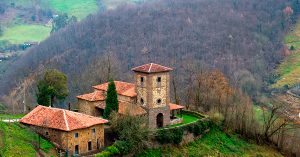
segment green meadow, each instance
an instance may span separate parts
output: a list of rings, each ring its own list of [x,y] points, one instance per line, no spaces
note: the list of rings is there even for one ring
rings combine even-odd
[[[289,87],[293,87],[295,84],[300,83],[300,22],[299,24],[298,22],[293,31],[289,32],[285,37],[284,41],[287,47],[289,48],[294,47],[294,50],[290,50],[291,54],[292,55],[287,56],[277,68],[276,71],[277,73],[280,77],[278,81],[274,84],[271,86],[274,88],[281,88],[287,85]]]
[[[0,122],[0,156],[9,157],[29,157],[36,156],[38,148],[39,140],[38,136],[37,134],[22,127],[21,127],[19,123],[8,123]],[[54,145],[42,138],[41,138],[40,142],[41,152],[43,152],[43,154],[47,154],[47,156],[56,155],[54,150],[53,152],[54,146]]]
[[[75,16],[80,20],[86,17],[87,15],[95,13],[98,11],[98,7],[97,0],[46,0],[42,1],[42,6],[51,8],[53,10],[57,13],[66,13],[70,16]]]
[[[4,35],[0,36],[0,40],[7,41],[10,43],[15,44],[21,44],[28,41],[33,41],[37,42],[41,41],[45,39],[49,36],[51,29],[52,28],[40,25],[27,25],[24,24],[20,25],[16,25],[5,29],[3,34]]]

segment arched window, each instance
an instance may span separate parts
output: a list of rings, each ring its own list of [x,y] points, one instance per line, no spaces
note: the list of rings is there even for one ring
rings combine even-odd
[[[161,99],[157,99],[157,104],[161,104]]]
[[[161,77],[157,77],[157,82],[160,83],[161,81]]]
[[[140,100],[140,101],[143,106],[144,102],[143,98],[140,99]]]

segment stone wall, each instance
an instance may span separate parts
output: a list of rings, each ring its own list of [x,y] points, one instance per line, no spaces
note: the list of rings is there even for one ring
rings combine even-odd
[[[37,126],[27,125],[32,130],[44,137],[56,145],[56,147],[60,147],[58,148],[62,149],[64,148],[62,144],[63,142],[63,137],[62,139],[64,132],[59,130],[48,128],[41,127]]]
[[[170,103],[169,92],[169,73],[154,73],[156,74],[151,74],[152,94],[152,101],[151,103],[153,104],[152,107],[160,107],[165,106]],[[157,82],[157,78],[160,77],[161,77],[161,82],[159,83]],[[162,100],[160,104],[157,103],[157,100],[160,99]]]
[[[92,102],[80,99],[78,99],[78,112],[89,115],[96,116],[101,116],[102,114],[99,109],[96,108],[96,105],[101,103],[105,101],[96,101]]]
[[[165,107],[160,107],[162,108],[157,108],[149,109],[148,112],[148,124],[149,128],[157,128],[156,119],[157,121],[157,115],[160,113],[164,114],[163,115],[163,126],[169,125],[170,123],[170,112],[169,108]]]
[[[74,154],[75,150],[75,146],[78,145],[79,147],[79,154],[89,154],[90,152],[94,152],[104,147],[104,125],[97,125],[95,126],[83,129],[78,130],[74,130],[70,132],[67,132],[65,133],[63,138],[68,140],[64,140],[64,145],[68,146],[69,154]],[[92,150],[88,150],[88,142],[91,141],[92,145]],[[92,129],[95,128],[96,130],[95,134],[92,133]],[[78,138],[75,138],[75,133],[78,133]],[[97,142],[98,140],[98,144],[97,146]]]
[[[68,148],[69,155],[70,155],[74,154],[75,150],[75,146],[78,145],[79,147],[79,154],[83,155],[84,154],[88,154],[92,152],[96,152],[103,147],[104,147],[104,126],[102,123],[101,125],[97,125],[87,128],[75,130],[69,132],[60,130],[47,128],[36,126],[29,126],[30,128],[47,139],[53,143],[59,148],[63,150],[67,150]],[[88,142],[91,141],[92,145],[92,150],[88,150]],[[95,129],[95,134],[91,132],[94,127]],[[78,138],[75,138],[75,133],[78,133]]]

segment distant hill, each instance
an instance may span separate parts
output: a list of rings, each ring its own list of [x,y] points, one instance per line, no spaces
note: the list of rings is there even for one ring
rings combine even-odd
[[[66,13],[69,17],[74,16],[79,20],[83,19],[87,16],[102,11],[109,9],[114,9],[123,3],[134,4],[144,1],[142,0],[102,0],[4,0],[0,2],[0,50],[12,44],[21,44],[25,42],[37,42],[42,41],[47,38],[50,34],[51,28],[51,20],[54,16]]]
[[[68,100],[74,101],[75,95],[91,90],[90,86],[107,80],[107,74],[118,80],[133,81],[130,69],[134,66],[149,62],[155,62],[175,68],[174,75],[175,80],[171,85],[178,84],[180,91],[181,100],[185,100],[186,93],[189,83],[202,68],[220,68],[230,79],[233,84],[240,87],[253,97],[263,88],[268,74],[282,58],[281,51],[284,32],[289,28],[290,20],[286,20],[282,15],[282,11],[287,5],[294,5],[287,0],[278,0],[276,4],[271,0],[234,1],[230,0],[180,0],[176,1],[166,0],[143,4],[137,7],[129,5],[121,7],[117,10],[107,11],[88,17],[77,24],[71,25],[56,33],[36,47],[31,49],[12,65],[8,69],[0,80],[0,95],[4,95],[16,87],[20,87],[25,80],[36,80],[45,68],[56,68],[66,73],[69,79],[70,95]],[[110,61],[112,71],[108,72],[107,66]],[[33,95],[35,88],[29,88]]]

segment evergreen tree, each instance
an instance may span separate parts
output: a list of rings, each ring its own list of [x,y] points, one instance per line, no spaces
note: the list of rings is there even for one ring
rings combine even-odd
[[[68,92],[67,80],[67,76],[63,73],[57,70],[47,70],[42,80],[39,81],[37,86],[38,90],[36,95],[37,97],[37,101],[40,105],[49,106],[53,106],[55,99],[61,100],[65,99],[68,95],[69,91]]]
[[[114,81],[110,81],[108,87],[107,94],[105,102],[106,102],[106,106],[105,107],[103,116],[104,118],[108,118],[110,115],[112,111],[114,111],[118,112],[118,100],[117,93]]]

